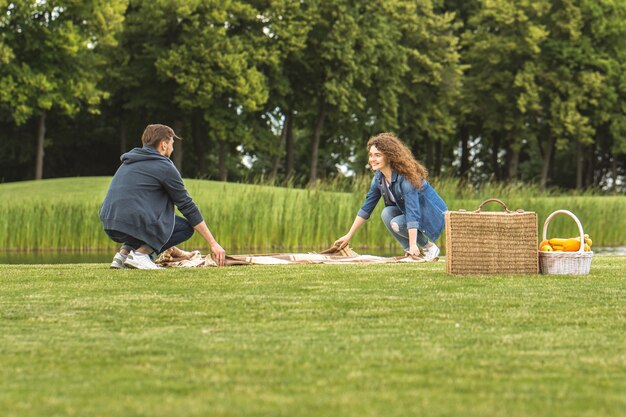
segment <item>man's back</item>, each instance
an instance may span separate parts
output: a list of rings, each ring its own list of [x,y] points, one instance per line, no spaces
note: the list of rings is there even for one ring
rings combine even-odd
[[[125,230],[128,234],[141,236],[145,242],[156,248],[161,247],[171,234],[174,224],[174,204],[176,204],[184,215],[192,221],[201,222],[202,217],[196,205],[186,191],[180,175],[170,159],[160,154],[153,148],[147,147],[136,148],[121,156],[122,163],[112,180],[100,212],[100,217],[105,229],[116,230]]]

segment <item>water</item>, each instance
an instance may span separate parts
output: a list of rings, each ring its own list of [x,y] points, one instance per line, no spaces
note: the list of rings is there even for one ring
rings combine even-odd
[[[594,254],[605,255],[626,255],[626,246],[618,246],[616,247],[604,247],[594,248]]]
[[[91,252],[83,253],[61,252],[0,252],[0,264],[70,264],[93,263],[110,263],[114,254],[113,252]],[[374,248],[372,249],[356,249],[356,253],[380,256],[401,256],[403,251],[390,248]],[[621,246],[617,247],[602,247],[594,248],[594,255],[626,255],[626,246]],[[233,251],[233,254],[268,253],[277,253],[276,249],[261,250],[257,249],[249,250],[244,249]],[[311,250],[297,249],[295,250],[285,250],[284,252],[296,253],[319,252],[320,250]]]

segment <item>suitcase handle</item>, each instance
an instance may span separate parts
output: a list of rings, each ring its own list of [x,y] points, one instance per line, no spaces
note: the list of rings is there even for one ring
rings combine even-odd
[[[496,202],[498,203],[504,208],[505,212],[510,213],[512,212],[508,209],[508,208],[505,203],[498,199],[494,198],[490,198],[481,203],[477,210],[473,211],[476,213],[480,213],[480,212],[484,205],[485,205],[491,202]]]

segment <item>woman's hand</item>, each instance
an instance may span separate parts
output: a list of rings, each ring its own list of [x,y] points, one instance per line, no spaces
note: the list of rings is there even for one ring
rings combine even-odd
[[[340,250],[347,246],[349,242],[357,230],[365,223],[366,219],[363,218],[357,215],[354,221],[352,226],[347,234],[341,237],[334,242],[333,246]]]
[[[411,244],[408,252],[407,253],[408,255],[413,256],[420,256],[420,250],[417,244]]]
[[[346,246],[347,246],[351,238],[352,237],[348,234],[346,235],[345,235],[335,241],[333,246],[339,248],[337,249],[342,249]]]
[[[214,256],[216,262],[218,266],[224,266],[225,260],[225,251],[215,240],[210,246],[212,252]]]

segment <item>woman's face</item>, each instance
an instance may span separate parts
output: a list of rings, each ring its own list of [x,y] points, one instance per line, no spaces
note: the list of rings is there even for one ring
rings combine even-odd
[[[385,157],[375,146],[371,146],[369,150],[369,159],[368,161],[373,171],[377,171],[383,169],[388,165],[387,161]]]

